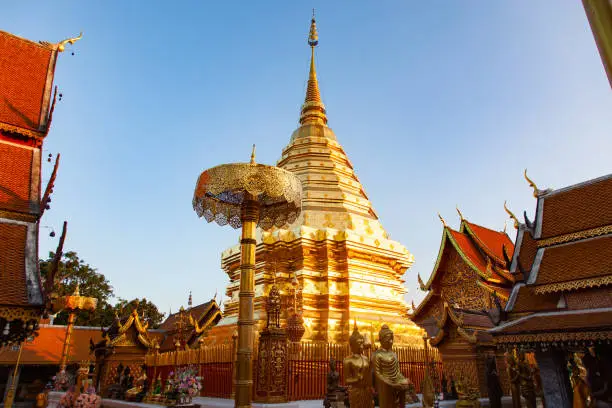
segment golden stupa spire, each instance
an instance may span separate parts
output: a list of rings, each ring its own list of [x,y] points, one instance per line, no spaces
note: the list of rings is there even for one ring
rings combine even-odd
[[[310,30],[308,39],[308,43],[311,48],[311,56],[310,69],[305,100],[303,106],[302,104],[300,119],[299,121],[301,125],[310,124],[315,124],[326,125],[327,121],[326,112],[324,105],[321,100],[318,82],[316,75],[315,60],[315,48],[318,44],[318,36],[315,17],[313,8],[313,16],[311,22]]]

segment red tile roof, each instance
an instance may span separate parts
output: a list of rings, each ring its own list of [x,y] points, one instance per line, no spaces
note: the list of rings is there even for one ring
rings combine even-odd
[[[465,255],[481,272],[485,272],[487,264],[484,259],[476,247],[469,238],[465,235],[457,231],[455,231],[449,228],[449,231],[452,237],[459,246],[461,250]]]
[[[41,118],[46,118],[51,90],[51,82],[53,78],[53,69],[49,70],[50,64],[54,64],[54,60],[56,52],[44,46],[8,33],[0,31],[0,87],[2,94],[0,98],[0,123],[17,127],[29,131],[45,131],[41,127]]]
[[[600,277],[612,274],[612,235],[604,236],[563,245],[545,248],[543,257],[537,272],[537,278],[533,285],[540,285]]]
[[[24,343],[21,357],[21,364],[40,365],[58,365],[60,360],[66,333],[66,326],[41,325],[38,334],[31,343],[28,342]],[[88,327],[77,327],[73,330],[68,358],[68,363],[89,360],[93,361],[96,358],[90,354],[90,338],[96,343],[102,339],[100,328]],[[17,357],[18,351],[11,348],[5,348],[0,351],[0,365],[15,364]]]
[[[0,305],[24,306],[29,304],[28,299],[26,282],[25,259],[25,246],[27,231],[27,227],[24,225],[4,223],[0,223]]]
[[[0,141],[0,209],[9,210],[27,213],[31,213],[30,198],[30,191],[32,176],[33,149],[19,146]]]
[[[541,238],[546,238],[612,224],[612,206],[610,202],[612,195],[612,174],[606,176],[553,192],[541,198],[543,207],[541,222],[542,226]]]
[[[503,251],[502,247],[505,246],[507,255],[511,257],[515,246],[506,233],[492,230],[464,220],[463,222],[468,226],[467,232],[474,232],[471,235],[480,245],[483,250],[489,255],[495,257],[500,262],[504,263]]]

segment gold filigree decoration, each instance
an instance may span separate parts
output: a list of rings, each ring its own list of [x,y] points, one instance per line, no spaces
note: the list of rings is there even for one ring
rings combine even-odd
[[[501,335],[495,337],[495,341],[498,343],[542,343],[563,342],[612,340],[612,331],[589,331],[585,332],[559,332],[547,333],[525,334]]]
[[[235,228],[241,228],[241,207],[248,194],[256,198],[259,204],[259,215],[258,224],[262,229],[267,230],[273,226],[280,227],[294,222],[300,213],[302,194],[301,182],[294,174],[278,167],[246,163],[233,163],[213,167],[203,172],[198,179],[193,200],[193,206],[198,216],[205,218],[208,223],[213,221],[222,226],[228,224]]]
[[[16,133],[37,139],[42,139],[44,136],[44,132],[33,131],[31,130],[16,126],[5,123],[0,122],[0,129],[7,132]]]
[[[536,294],[543,294],[562,291],[576,290],[580,289],[598,287],[612,284],[612,275],[602,276],[604,277],[591,278],[566,282],[555,283],[538,286],[535,286],[534,290]]]
[[[537,241],[537,246],[538,248],[551,246],[581,239],[585,239],[599,236],[607,234],[612,233],[612,225],[607,225],[586,230],[563,235],[551,238],[541,240]]]
[[[40,319],[41,315],[41,309],[29,309],[13,307],[0,307],[0,317],[8,321],[17,320],[21,320],[25,321],[30,320],[36,320]]]

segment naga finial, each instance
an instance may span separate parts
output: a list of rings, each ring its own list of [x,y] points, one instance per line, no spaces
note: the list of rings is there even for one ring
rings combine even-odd
[[[527,169],[525,169],[524,172],[524,177],[529,184],[529,186],[533,188],[533,195],[536,199],[538,197],[539,191],[540,191],[536,185],[527,175]]]
[[[507,213],[509,216],[514,222],[514,228],[517,229],[519,228],[519,222],[517,218],[508,208],[506,204],[506,201],[504,201],[504,208]]]
[[[413,298],[411,301],[411,305],[413,313],[416,311],[416,307],[415,306]]]
[[[60,42],[56,44],[57,50],[59,52],[63,52],[65,49],[65,45],[69,43],[72,44],[81,39],[83,35],[83,33],[81,32],[78,37],[71,38],[61,41]]]
[[[439,214],[441,213],[438,213],[438,216],[444,227],[447,228],[448,226],[445,221],[443,217]]]
[[[463,215],[458,207],[459,206],[456,206],[456,210],[460,217],[461,221],[464,221],[465,219]]]
[[[256,146],[257,145],[253,144],[251,157],[250,160],[250,164],[254,164],[256,163],[255,160]]]
[[[423,291],[427,291],[426,287],[421,278],[419,273],[417,274],[418,280],[418,282],[421,290]]]

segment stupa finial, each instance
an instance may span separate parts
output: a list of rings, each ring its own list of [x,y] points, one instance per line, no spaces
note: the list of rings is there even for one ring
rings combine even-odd
[[[300,119],[299,121],[301,125],[308,124],[320,124],[325,125],[327,122],[326,111],[321,99],[316,73],[315,62],[315,48],[318,44],[318,34],[316,25],[316,21],[313,8],[313,15],[311,21],[310,29],[308,39],[308,43],[311,48],[311,58],[308,82],[304,104],[302,105]]]
[[[256,162],[255,163],[256,146],[257,145],[253,144],[251,157],[250,160],[250,164],[255,164]]]

